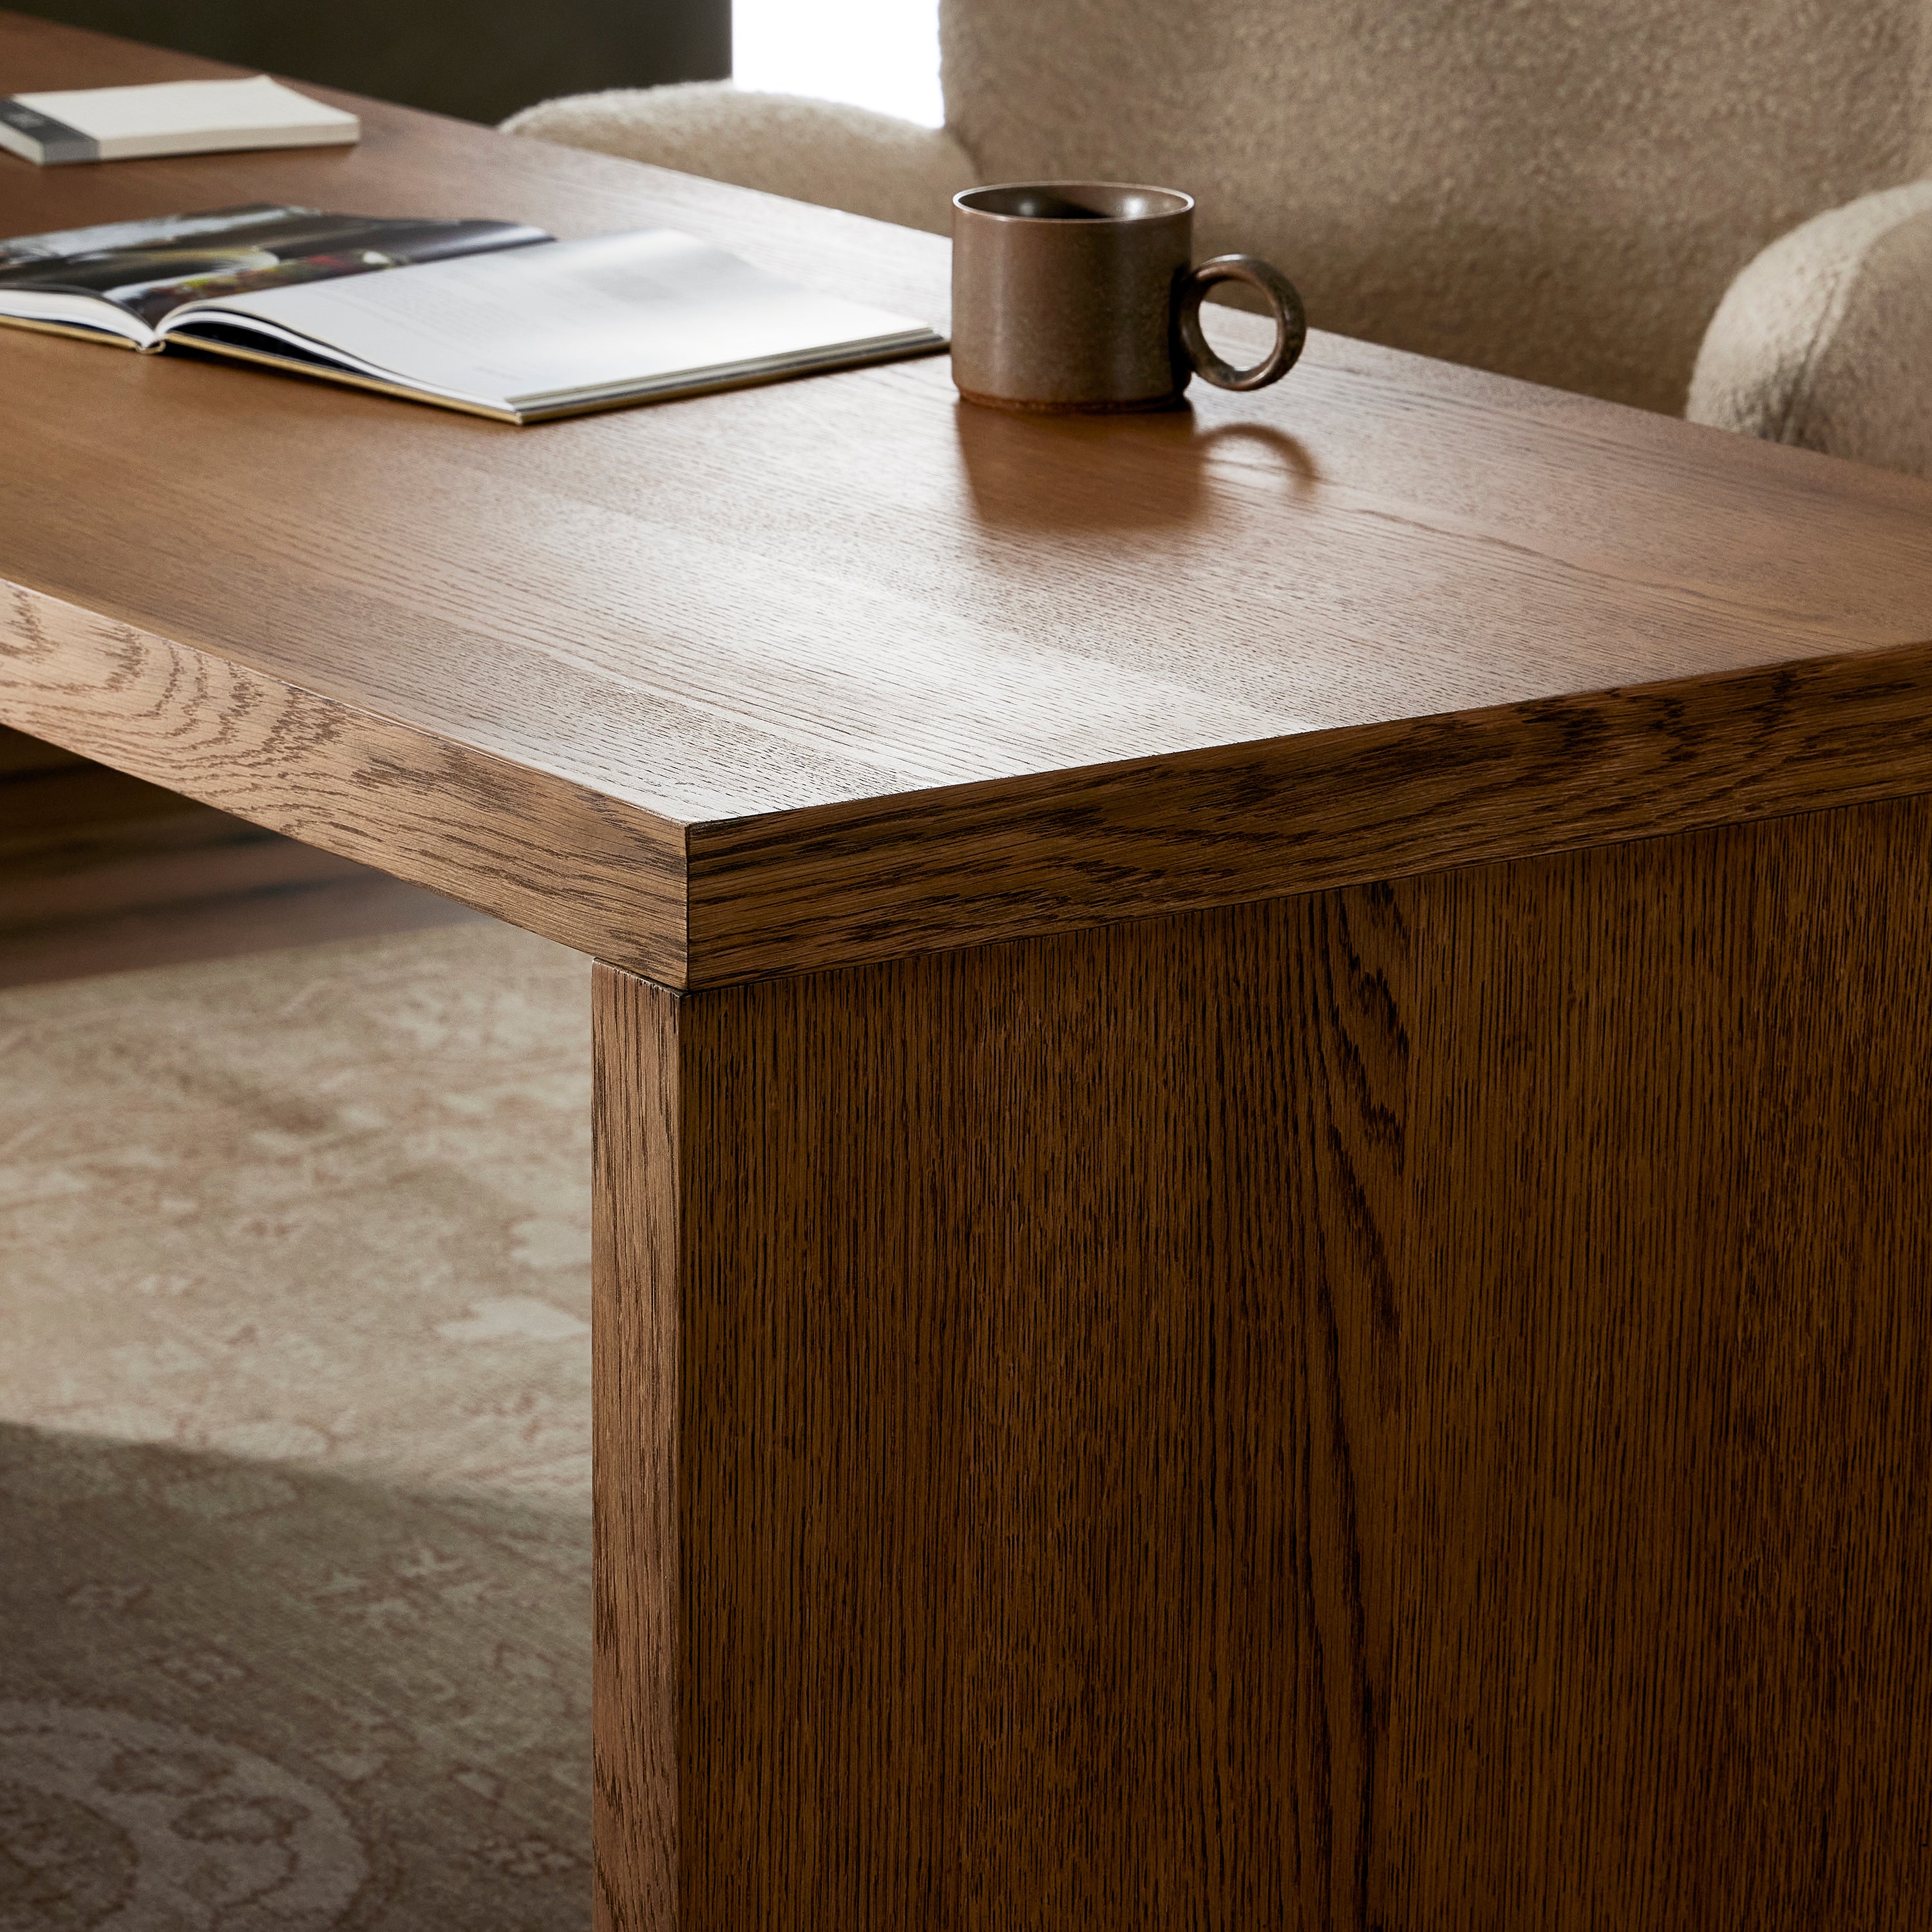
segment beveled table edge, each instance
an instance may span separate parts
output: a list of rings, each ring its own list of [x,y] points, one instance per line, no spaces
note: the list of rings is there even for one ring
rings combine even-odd
[[[0,722],[273,830],[450,896],[680,991],[843,967],[1932,790],[1932,641],[1472,711],[1341,728],[722,820],[689,824],[509,758],[376,713],[26,586],[8,584],[0,628]]]

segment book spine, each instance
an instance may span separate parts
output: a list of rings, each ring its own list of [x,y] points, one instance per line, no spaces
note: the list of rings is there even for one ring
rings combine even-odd
[[[19,152],[36,148],[27,156],[44,165],[95,161],[100,158],[100,145],[94,137],[26,105],[14,97],[0,98],[0,124],[20,139],[6,143]]]

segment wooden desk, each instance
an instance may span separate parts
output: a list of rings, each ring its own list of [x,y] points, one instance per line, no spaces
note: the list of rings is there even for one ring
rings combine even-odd
[[[278,376],[1,335],[0,721],[581,946],[598,968],[597,1791],[601,1924],[692,1932],[1041,1928],[1786,1928],[1910,1924],[1932,1906],[1928,1532],[1932,1274],[1932,487],[1322,335],[1286,384],[1156,419],[1041,424],[961,406],[938,360],[520,431]],[[916,313],[944,305],[944,245],[854,219],[368,105],[360,151],[0,172],[0,229],[286,196],[337,208],[694,227],[793,274]],[[13,21],[0,26],[0,76],[18,88],[166,76],[196,64]]]

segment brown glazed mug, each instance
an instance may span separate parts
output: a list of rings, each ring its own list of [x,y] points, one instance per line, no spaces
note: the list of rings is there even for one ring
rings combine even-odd
[[[1296,362],[1306,340],[1306,320],[1298,292],[1277,268],[1253,256],[1226,255],[1193,266],[1191,197],[1177,190],[1130,184],[1081,182],[1006,184],[974,189],[953,196],[952,365],[956,386],[968,400],[1010,410],[1047,412],[1119,412],[1162,408],[1178,402],[1194,373],[1220,388],[1251,391],[1279,380]],[[1259,364],[1234,369],[1207,344],[1199,322],[1200,303],[1210,286],[1228,280],[1246,283],[1268,299],[1278,326],[1275,348]]]

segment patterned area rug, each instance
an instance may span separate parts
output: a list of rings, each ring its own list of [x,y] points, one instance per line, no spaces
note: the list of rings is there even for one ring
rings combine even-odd
[[[0,1932],[582,1932],[589,1914],[588,965],[581,958],[506,928],[478,926],[0,994]]]

